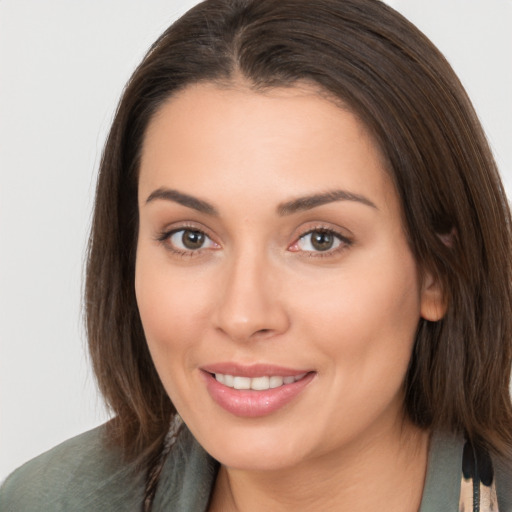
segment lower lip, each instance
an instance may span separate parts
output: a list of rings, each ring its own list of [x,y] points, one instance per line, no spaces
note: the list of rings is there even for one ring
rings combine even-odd
[[[242,417],[261,417],[272,413],[280,409],[286,405],[299,395],[312,380],[315,374],[314,372],[310,372],[301,379],[291,384],[285,384],[279,387],[261,391],[251,390],[238,390],[224,385],[217,381],[213,375],[202,370],[202,375],[206,382],[207,389],[210,395],[216,403],[231,414]]]

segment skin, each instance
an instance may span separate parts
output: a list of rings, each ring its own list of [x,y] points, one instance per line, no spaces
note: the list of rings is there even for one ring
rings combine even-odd
[[[441,291],[428,275],[421,277],[404,235],[399,199],[374,141],[356,116],[334,104],[307,85],[256,93],[243,85],[221,88],[213,84],[192,85],[167,101],[149,124],[143,147],[139,186],[140,227],[136,263],[136,295],[148,345],[163,385],[188,427],[203,447],[222,464],[211,503],[211,510],[379,510],[384,502],[388,511],[417,510],[421,500],[428,447],[428,433],[419,430],[403,417],[403,384],[420,316],[435,321],[443,314]],[[290,403],[270,414],[255,418],[239,417],[220,407],[207,391],[201,369],[206,365],[228,361],[242,364],[267,363],[314,372],[311,381]],[[353,196],[304,209],[283,212],[283,203],[340,189]],[[171,189],[208,203],[217,212],[200,211],[154,191]],[[180,246],[182,229],[196,229],[208,235],[198,250]],[[332,230],[335,242],[329,250],[319,250],[311,244],[311,230]]]

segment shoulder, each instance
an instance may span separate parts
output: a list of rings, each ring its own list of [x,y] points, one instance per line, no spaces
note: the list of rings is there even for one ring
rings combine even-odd
[[[445,432],[434,432],[431,439],[428,465],[426,479],[420,512],[436,512],[443,510],[473,510],[474,499],[481,500],[481,505],[487,504],[485,510],[491,510],[489,503],[494,503],[492,510],[498,510],[502,512],[512,512],[512,462],[491,456],[486,452],[475,450],[468,444],[462,436]],[[475,482],[479,482],[478,487],[478,498],[474,498]]]
[[[501,458],[496,458],[494,462],[496,486],[498,498],[499,510],[505,512],[512,511],[512,461]]]
[[[186,426],[183,426],[173,447],[163,466],[152,508],[155,512],[171,510],[185,510],[202,511],[207,510],[210,497],[215,481],[219,465],[202,447],[195,439]]]
[[[142,503],[144,489],[144,475],[136,475],[131,467],[123,463],[121,455],[117,450],[107,447],[104,441],[105,427],[101,426],[71,439],[26,463],[9,476],[0,489],[0,510],[5,511],[49,511],[53,512],[79,510],[128,510],[138,508],[132,505]]]

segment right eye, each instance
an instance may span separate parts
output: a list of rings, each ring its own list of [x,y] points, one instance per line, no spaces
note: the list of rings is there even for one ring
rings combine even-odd
[[[179,252],[192,252],[204,249],[216,248],[219,246],[209,238],[204,232],[193,229],[181,229],[169,233],[166,237],[167,243],[172,247],[170,248]]]

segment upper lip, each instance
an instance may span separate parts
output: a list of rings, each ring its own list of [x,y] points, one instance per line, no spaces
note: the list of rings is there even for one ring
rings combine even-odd
[[[261,363],[246,365],[233,362],[221,362],[202,366],[200,370],[214,374],[220,374],[247,377],[251,378],[255,377],[270,376],[280,376],[284,377],[291,376],[295,376],[310,372],[312,370],[304,369],[289,368],[272,364]]]

